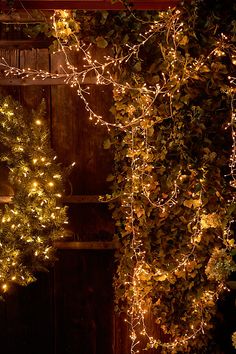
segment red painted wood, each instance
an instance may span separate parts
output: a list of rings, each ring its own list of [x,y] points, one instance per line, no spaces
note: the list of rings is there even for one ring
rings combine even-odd
[[[39,1],[35,0],[21,0],[23,1],[16,0],[14,3],[14,8],[39,9],[45,9],[49,10],[56,9],[73,9],[96,10],[119,10],[124,9],[124,5],[120,2],[112,4],[110,0],[90,0],[84,1],[76,0],[78,1],[62,0],[43,0]],[[173,7],[179,4],[181,0],[158,0],[150,1],[140,0],[136,0],[132,2],[133,4],[133,8],[139,10],[158,9],[156,10],[166,9],[169,7]],[[5,9],[7,8],[5,0],[0,0],[0,9]]]

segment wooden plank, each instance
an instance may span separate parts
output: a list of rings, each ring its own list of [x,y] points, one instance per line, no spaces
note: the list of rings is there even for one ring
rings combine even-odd
[[[109,241],[101,242],[103,241],[94,242],[92,241],[88,242],[82,241],[84,242],[74,241],[68,242],[64,241],[66,242],[56,242],[55,241],[54,246],[59,249],[78,250],[113,250],[118,248],[119,246],[119,244],[113,241]]]
[[[31,50],[25,50],[21,45],[25,41],[19,41],[19,45],[16,46],[15,51],[8,49],[12,47],[7,47],[8,50],[0,48],[1,57],[3,58],[2,65],[0,61],[0,86],[53,86],[70,84],[68,75],[65,72],[66,65],[65,56],[61,53],[49,54],[48,48],[42,48],[34,49],[32,45]],[[74,51],[68,51],[67,56],[72,64],[75,65],[80,73],[87,71],[83,78],[83,74],[77,76],[77,83],[80,84],[90,85],[97,84],[97,78],[95,75],[94,71],[84,67],[84,60],[82,54]],[[6,76],[4,72],[6,68],[4,62],[5,61],[11,66],[19,67],[18,62],[20,63],[20,68],[30,68],[32,72],[28,77],[22,77],[11,75]],[[104,62],[104,57],[111,55],[111,48],[101,49],[94,47],[90,49],[91,55],[98,61],[102,63]],[[53,74],[49,77],[44,79],[36,76],[36,72],[34,76],[34,70],[46,70],[47,73],[49,71]],[[11,65],[13,53],[17,56],[18,60],[15,65]],[[2,41],[3,45],[8,42],[7,40]],[[12,41],[12,43],[18,43],[18,39],[17,41]],[[50,70],[48,64],[50,61]],[[36,43],[34,47],[37,47]],[[47,66],[45,63],[47,60]]]
[[[107,176],[112,172],[112,168],[114,161],[112,149],[105,150],[103,144],[104,140],[108,138],[109,134],[106,128],[100,125],[96,125],[88,119],[88,113],[82,100],[77,94],[76,90],[71,90],[70,86],[63,86],[59,85],[51,87],[52,97],[52,146],[63,165],[69,165],[75,160],[76,164],[70,175],[70,186],[66,194],[70,194],[70,189],[73,189],[71,194],[78,195],[96,195],[109,193],[109,188],[110,184],[106,180]],[[90,95],[86,95],[86,98],[89,102],[91,109],[106,120],[112,122],[113,118],[109,110],[112,103],[112,94],[111,87],[100,85],[90,85]]]
[[[64,80],[67,79],[69,84],[68,78],[65,74],[65,70],[67,67],[67,59],[75,67],[77,72],[82,74],[78,75],[77,76],[78,83],[83,84],[97,84],[97,78],[93,69],[90,70],[86,65],[87,64],[84,59],[84,55],[82,50],[78,51],[74,50],[66,50],[66,58],[63,53],[59,52],[50,55],[50,59],[51,67],[50,72],[60,77]],[[90,47],[89,51],[92,58],[96,59],[97,62],[101,63],[105,63],[106,61],[105,57],[108,57],[113,55],[111,46],[109,46],[106,48],[99,48],[94,45]],[[83,74],[84,72],[84,79],[82,78]],[[98,69],[98,72],[101,72],[101,70]],[[68,74],[70,71],[68,69]]]
[[[26,85],[22,85],[20,91],[20,101],[23,106],[31,109],[35,109],[41,102],[44,98],[46,105],[46,112],[45,118],[48,119],[48,123],[49,125],[50,105],[50,87],[48,86],[41,85],[41,81],[38,86],[32,85],[33,86]],[[29,67],[36,70],[42,69],[41,70],[49,71],[49,54],[47,48],[40,48],[42,49],[23,50],[19,50],[20,59],[18,67],[23,68],[27,68]]]
[[[114,258],[112,252],[102,251],[97,252],[89,251],[59,250],[58,255],[59,261],[55,263],[54,272],[54,281],[55,287],[54,293],[55,305],[54,309],[55,317],[55,330],[54,334],[55,342],[54,354],[115,354],[112,347],[113,327],[112,319],[113,307],[113,292],[112,283]],[[27,354],[35,353],[31,347]]]
[[[69,231],[73,233],[71,238],[68,234],[68,241],[99,241],[112,241],[115,232],[114,223],[113,218],[112,220],[111,212],[106,204],[94,204],[69,204],[68,209],[69,226]]]
[[[48,22],[50,22],[50,17],[52,16],[53,12],[54,11],[25,11],[25,9],[19,9],[16,11],[6,12],[0,13],[0,23],[7,24],[38,24]]]
[[[19,50],[15,49],[4,48],[0,48],[0,58],[4,58],[4,59],[9,65],[10,66],[14,67],[18,67],[19,63]],[[2,73],[4,71],[4,67],[0,65],[0,69]]]
[[[63,204],[64,203],[75,204],[82,204],[87,203],[85,204],[103,203],[107,203],[105,202],[100,200],[100,197],[102,196],[96,195],[72,195],[68,196],[64,196],[62,199]],[[11,203],[12,201],[13,195],[7,195],[3,196],[4,195],[0,196],[0,204],[7,203]]]
[[[0,86],[52,86],[63,85],[67,85],[65,81],[66,77],[66,75],[54,79],[50,78],[43,79],[37,78],[31,79],[33,78],[27,77],[23,78],[13,77],[0,76]],[[88,76],[83,81],[79,82],[79,80],[77,81],[81,84],[95,84],[96,82],[96,77]],[[1,69],[1,65],[0,63],[0,67]]]
[[[52,41],[48,40],[41,40],[31,39],[23,40],[19,39],[15,40],[8,39],[0,40],[0,48],[18,48],[23,49],[42,48],[48,48]]]
[[[14,8],[37,9],[45,9],[49,10],[56,9],[71,9],[94,10],[120,10],[125,9],[125,6],[120,2],[113,3],[109,0],[89,0],[85,1],[55,0],[43,0],[39,1],[31,0],[14,1]],[[133,4],[133,8],[139,10],[146,10],[150,9],[159,10],[163,10],[180,4],[180,0],[161,0],[151,1],[137,0],[132,2]],[[8,8],[5,1],[1,0],[0,3],[0,9],[4,9]]]

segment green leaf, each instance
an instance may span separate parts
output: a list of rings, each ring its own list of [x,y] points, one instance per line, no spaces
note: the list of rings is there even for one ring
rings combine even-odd
[[[139,60],[134,66],[133,69],[138,72],[140,72],[142,70],[141,63]]]
[[[106,48],[108,44],[108,43],[104,37],[100,36],[99,35],[96,39],[96,41],[97,47],[102,48]]]
[[[105,140],[103,144],[104,149],[110,149],[111,145],[111,142],[109,138]]]
[[[188,44],[189,40],[189,39],[186,35],[184,36],[183,37],[179,43],[181,46],[184,46]]]
[[[232,256],[236,256],[236,249],[233,249],[230,253]]]
[[[107,182],[109,182],[113,181],[115,177],[113,176],[115,175],[109,174],[106,179]]]
[[[199,199],[189,199],[188,201],[188,199],[184,201],[183,204],[185,206],[189,208],[198,208],[201,204],[201,200]]]
[[[100,22],[103,26],[105,24],[109,13],[107,12],[109,11],[101,11],[101,18]]]

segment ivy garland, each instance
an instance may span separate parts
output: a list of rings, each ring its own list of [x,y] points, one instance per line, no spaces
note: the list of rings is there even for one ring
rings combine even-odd
[[[111,110],[115,117],[117,126],[111,141],[115,155],[115,172],[107,178],[113,182],[113,197],[119,196],[118,202],[111,204],[117,228],[117,236],[122,245],[117,255],[118,267],[114,282],[118,308],[128,313],[128,321],[131,327],[131,353],[136,353],[140,349],[138,343],[146,336],[147,348],[160,348],[163,353],[181,353],[185,352],[206,353],[214,351],[214,344],[209,339],[214,322],[217,299],[226,288],[225,283],[231,272],[236,270],[232,257],[232,250],[235,244],[231,221],[235,216],[235,208],[233,182],[234,176],[230,175],[229,164],[231,152],[231,142],[230,131],[225,129],[232,123],[232,92],[229,77],[235,74],[236,43],[235,5],[230,2],[223,4],[219,1],[212,2],[207,8],[205,1],[193,1],[177,11],[110,14],[106,13],[81,15],[77,13],[81,28],[79,35],[80,40],[88,38],[100,47],[112,44],[115,56],[124,57],[129,54],[129,48],[136,46],[153,33],[130,60],[121,62],[113,74],[121,85],[128,82],[131,89],[126,89],[115,86],[113,91],[114,105]],[[151,329],[146,326],[146,312],[153,313],[153,321],[160,326],[165,339],[153,338]],[[163,93],[154,98],[138,90],[145,83],[148,88],[157,86],[164,87]]]
[[[230,273],[236,270],[231,254],[235,242],[228,223],[235,213],[234,190],[229,186],[228,167],[231,148],[230,139],[225,128],[231,121],[231,86],[228,77],[235,73],[235,5],[216,2],[209,9],[201,1],[186,5],[176,16],[173,12],[158,15],[167,25],[163,31],[158,31],[144,46],[137,57],[121,68],[120,79],[140,88],[144,81],[149,85],[155,84],[168,85],[168,92],[158,96],[151,108],[147,111],[147,96],[130,91],[114,90],[115,105],[112,110],[118,123],[133,122],[136,116],[139,121],[123,131],[117,130],[113,140],[115,151],[116,170],[114,176],[114,195],[122,193],[121,203],[114,206],[113,216],[119,231],[118,236],[123,244],[118,256],[118,271],[114,282],[119,306],[128,304],[129,321],[131,325],[132,353],[136,353],[136,345],[143,335],[147,337],[148,347],[161,348],[163,353],[180,353],[185,352],[208,353],[213,351],[208,337],[213,324],[212,319],[216,309],[216,302]],[[153,338],[152,333],[145,325],[145,311],[153,312],[153,319],[167,337],[163,340]]]
[[[0,157],[1,161],[6,163],[9,169],[9,181],[14,190],[14,194],[11,205],[6,205],[0,216],[0,281],[3,292],[7,290],[9,283],[14,282],[21,285],[26,285],[35,280],[34,273],[44,269],[54,260],[54,251],[53,242],[64,235],[63,225],[67,223],[66,208],[61,206],[61,200],[63,188],[63,179],[60,165],[55,162],[55,155],[51,148],[46,123],[44,117],[44,102],[39,106],[37,110],[30,114],[24,110],[19,104],[10,97],[0,99],[0,138],[5,150]]]
[[[227,231],[227,225],[235,206],[229,203],[233,192],[226,177],[230,147],[228,143],[229,137],[223,128],[230,122],[231,112],[230,99],[227,93],[229,85],[228,76],[234,72],[232,61],[235,51],[234,41],[235,31],[232,13],[227,12],[225,27],[222,21],[222,9],[218,2],[215,7],[216,13],[209,12],[199,1],[199,8],[185,6],[175,26],[171,26],[161,33],[157,32],[145,47],[139,58],[134,60],[133,66],[125,66],[122,75],[126,81],[131,74],[132,85],[141,85],[143,81],[151,84],[169,82],[168,94],[157,98],[152,108],[138,124],[123,132],[117,131],[114,138],[114,143],[116,154],[115,193],[124,193],[120,206],[116,205],[113,215],[119,228],[119,236],[123,246],[120,250],[118,272],[115,282],[118,304],[124,304],[127,300],[132,326],[131,338],[135,346],[140,338],[137,329],[142,327],[141,333],[148,337],[148,347],[163,348],[162,353],[192,352],[207,353],[213,350],[208,342],[209,331],[213,325],[212,318],[216,310],[215,303],[224,286],[224,282],[235,267],[230,252],[234,243],[231,233]],[[113,110],[118,121],[132,121],[134,116],[140,116],[140,109],[144,105],[145,96],[132,93],[114,91],[115,106]],[[154,321],[159,324],[164,334],[170,336],[168,340],[156,340],[145,327],[145,304],[149,304],[154,317]],[[221,37],[222,32],[230,36],[228,42]],[[173,14],[166,15],[171,22]],[[222,47],[219,48],[219,42],[222,38]],[[195,62],[201,63],[197,68]],[[133,353],[137,351],[133,345]]]

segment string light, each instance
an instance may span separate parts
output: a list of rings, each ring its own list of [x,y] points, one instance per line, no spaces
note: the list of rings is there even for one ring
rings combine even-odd
[[[1,155],[1,160],[6,161],[9,166],[9,179],[15,190],[11,207],[6,206],[1,221],[0,272],[0,280],[2,291],[6,292],[12,282],[22,285],[26,285],[35,280],[34,275],[34,268],[41,264],[47,265],[54,260],[52,243],[55,239],[63,237],[64,231],[63,226],[67,220],[65,207],[60,207],[57,196],[51,193],[52,187],[55,194],[60,194],[63,180],[61,170],[58,164],[52,163],[53,159],[45,123],[41,117],[43,113],[43,104],[38,108],[30,119],[25,113],[20,105],[9,97],[0,101],[0,129],[3,143],[9,150]],[[31,261],[25,265],[25,253]],[[20,142],[21,149],[17,148]],[[48,191],[47,185],[50,187]]]

